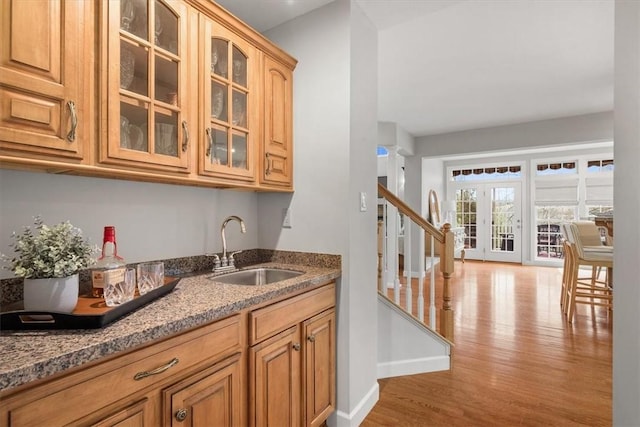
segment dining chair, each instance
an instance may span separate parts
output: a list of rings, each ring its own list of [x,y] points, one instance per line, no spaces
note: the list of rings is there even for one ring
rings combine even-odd
[[[613,246],[608,246],[604,244],[600,230],[600,229],[593,221],[578,221],[574,222],[577,228],[577,237],[579,239],[583,249],[586,253],[595,252],[613,252]],[[597,281],[601,273],[602,267],[592,267],[592,280]],[[605,269],[605,278],[604,282],[608,282],[609,269]]]
[[[569,259],[567,263],[568,273],[564,299],[563,312],[566,313],[569,323],[572,323],[575,312],[575,308],[577,303],[595,306],[602,306],[612,308],[613,297],[612,293],[613,289],[611,284],[612,274],[607,274],[607,281],[603,282],[589,278],[579,278],[579,271],[581,266],[598,267],[603,267],[611,271],[613,267],[613,252],[608,250],[601,251],[591,250],[585,251],[578,228],[574,222],[564,225],[567,238],[565,250]]]

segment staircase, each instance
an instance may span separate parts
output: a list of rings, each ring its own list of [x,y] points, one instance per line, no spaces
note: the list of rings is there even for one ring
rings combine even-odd
[[[445,370],[449,370],[453,335],[453,323],[454,315],[451,305],[450,282],[454,267],[454,235],[448,223],[438,230],[382,185],[378,184],[379,209],[378,238],[378,378]],[[439,247],[439,261],[436,267],[434,249]],[[441,296],[436,291],[436,283],[441,291]],[[431,248],[430,253],[424,251],[427,246]]]

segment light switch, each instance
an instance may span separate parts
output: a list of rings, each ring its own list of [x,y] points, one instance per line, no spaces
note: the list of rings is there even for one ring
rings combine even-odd
[[[286,228],[290,228],[292,227],[291,222],[291,209],[287,207],[288,208],[283,208],[283,219],[282,226]]]
[[[366,192],[360,192],[360,211],[362,212],[366,212],[367,210],[366,196]]]

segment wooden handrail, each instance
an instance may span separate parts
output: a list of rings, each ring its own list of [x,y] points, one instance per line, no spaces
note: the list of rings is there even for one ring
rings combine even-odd
[[[378,194],[398,209],[399,212],[408,217],[416,224],[424,230],[426,234],[431,236],[440,243],[440,268],[443,278],[443,304],[440,310],[440,324],[439,333],[447,339],[453,342],[453,332],[454,312],[452,308],[452,298],[450,284],[450,280],[454,271],[454,236],[449,223],[445,223],[441,230],[438,229],[413,210],[407,204],[392,193],[383,185],[378,182]]]
[[[378,193],[387,200],[403,214],[406,215],[440,243],[444,243],[444,233],[438,229],[413,210],[407,204],[392,193],[382,184],[378,183]]]

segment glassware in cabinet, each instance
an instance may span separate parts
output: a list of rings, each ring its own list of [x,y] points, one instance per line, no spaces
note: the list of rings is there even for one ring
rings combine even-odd
[[[107,142],[101,147],[100,156],[101,162],[125,164],[130,166],[188,172],[188,121],[186,104],[183,102],[188,78],[187,67],[187,7],[184,2],[173,0],[122,0],[121,2],[107,1],[103,3],[107,11],[104,23],[108,32],[108,44],[104,53],[108,71],[104,89],[109,107],[104,113],[107,125],[102,135]],[[120,64],[115,69],[109,64]]]
[[[204,82],[205,86],[202,118],[205,124],[199,167],[199,174],[249,182],[255,180],[255,149],[252,145],[257,136],[258,119],[252,109],[258,104],[256,74],[258,70],[259,62],[256,49],[251,45],[208,18],[202,16],[204,29],[205,49],[204,65],[205,75]]]

